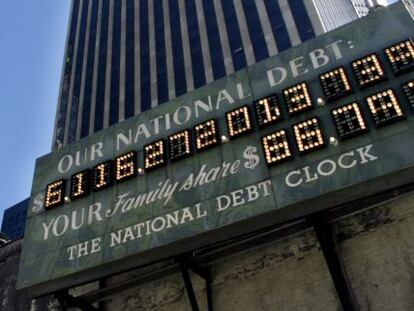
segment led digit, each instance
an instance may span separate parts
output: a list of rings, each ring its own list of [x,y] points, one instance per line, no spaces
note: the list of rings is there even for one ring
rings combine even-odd
[[[386,55],[392,67],[394,74],[397,75],[410,71],[414,69],[414,45],[412,40],[407,40],[398,43],[386,49],[385,50]]]
[[[303,154],[319,149],[325,145],[324,139],[321,127],[320,127],[318,119],[314,118],[293,125],[293,129],[298,149],[301,154]]]
[[[90,192],[90,170],[86,170],[75,174],[71,176],[70,196],[71,200],[74,200],[85,196],[89,194]]]
[[[388,124],[393,123],[404,118],[404,114],[397,98],[392,89],[389,89],[366,98],[372,116],[376,127],[380,127]]]
[[[216,120],[213,119],[197,125],[194,128],[196,147],[197,151],[201,151],[214,146],[218,144],[218,133]]]
[[[360,109],[357,103],[352,103],[332,110],[332,114],[333,118],[338,134],[341,139],[347,139],[358,135],[364,133],[368,131],[367,126],[364,120]]]
[[[63,204],[64,203],[65,189],[66,182],[62,179],[54,182],[50,184],[46,187],[46,192],[44,205],[46,210],[56,207]]]
[[[288,109],[289,115],[294,115],[303,111],[310,110],[313,106],[308,89],[306,83],[302,83],[288,88],[283,91],[284,98]]]
[[[319,77],[325,97],[329,101],[339,98],[348,94],[352,92],[352,89],[345,71],[343,67],[340,67],[325,73],[319,76]]]
[[[403,85],[403,89],[406,96],[408,100],[411,107],[414,107],[414,81],[411,81]]]
[[[172,135],[168,137],[169,147],[169,156],[172,161],[180,159],[187,156],[191,154],[190,136],[191,134],[189,130],[185,130],[183,131]]]
[[[145,169],[148,170],[154,169],[154,168],[162,166],[166,164],[165,153],[165,144],[164,140],[160,140],[153,143],[144,146],[144,159]]]
[[[352,62],[352,67],[360,87],[365,87],[379,82],[385,79],[386,77],[382,66],[377,55],[376,54],[372,54],[359,59]]]
[[[263,127],[275,123],[281,119],[281,115],[278,103],[277,95],[273,93],[273,95],[263,98],[254,102],[255,111],[256,113],[256,117],[259,127]]]
[[[92,183],[93,191],[98,191],[106,188],[112,185],[113,183],[113,163],[112,161],[108,161],[97,165],[93,168],[93,181]]]
[[[247,133],[251,131],[252,129],[250,114],[247,105],[242,107],[238,108],[227,113],[226,116],[227,123],[230,137],[235,138]]]
[[[265,156],[266,162],[269,165],[274,165],[284,161],[292,158],[292,154],[290,148],[286,132],[285,130],[281,130],[262,137],[262,144]]]
[[[115,159],[115,178],[117,182],[120,182],[131,178],[136,176],[137,174],[136,164],[137,160],[136,151],[132,151],[120,156]]]

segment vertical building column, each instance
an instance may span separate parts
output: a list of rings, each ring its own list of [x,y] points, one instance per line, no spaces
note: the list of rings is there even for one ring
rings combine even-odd
[[[205,18],[203,6],[201,0],[195,0],[199,30],[203,59],[205,70],[206,83],[210,83],[210,82],[214,81],[213,73],[213,69],[211,60],[211,56],[208,41],[208,36],[206,28]]]
[[[233,61],[231,56],[231,52],[228,35],[225,22],[223,10],[220,0],[214,0],[214,4],[216,13],[217,20],[219,31],[220,39],[223,52],[224,62],[226,71],[226,75],[228,75],[234,72],[234,68]]]
[[[81,77],[81,81],[79,101],[77,115],[76,140],[79,140],[81,135],[81,129],[83,109],[85,93],[85,80],[86,76],[87,64],[89,44],[90,28],[92,9],[92,1],[88,1],[88,14],[87,19],[85,39],[85,43],[83,57],[82,72]]]
[[[101,27],[102,17],[102,1],[98,1],[98,9],[97,32],[95,44],[95,51],[94,60],[95,58],[93,73],[92,91],[91,98],[91,110],[89,124],[89,134],[94,133],[95,115],[96,103],[97,89],[97,85],[99,58],[99,44],[101,36],[101,30],[100,32]]]
[[[156,68],[157,70],[155,78],[157,82],[157,102],[159,106],[169,100],[168,70],[167,61],[167,52],[165,30],[165,24],[163,4],[164,0],[153,0],[154,31],[155,47],[156,53],[155,51]]]
[[[168,95],[170,100],[176,97],[175,87],[174,70],[173,51],[172,47],[170,21],[170,16],[169,12],[168,1],[162,1],[163,8],[164,26],[165,43],[166,51],[167,74],[168,84]]]
[[[244,52],[242,37],[237,18],[236,10],[232,1],[220,0],[220,2],[224,19],[226,30],[228,34],[230,52],[231,54],[233,66],[235,71],[245,68],[247,63],[246,61],[245,50]]]
[[[64,137],[63,145],[67,144],[69,135],[70,113],[72,109],[73,93],[73,89],[75,78],[76,67],[77,57],[77,53],[79,42],[80,27],[81,21],[83,1],[87,1],[85,0],[78,0],[80,1],[79,6],[78,16],[76,29],[76,37],[74,50],[73,57],[71,74],[69,94],[68,99],[68,103],[66,113],[66,115]]]
[[[124,87],[125,91],[124,112],[124,119],[130,118],[135,115],[135,83],[137,75],[135,72],[135,19],[135,7],[136,5],[134,0],[125,0],[125,65],[124,74],[125,80]]]
[[[81,106],[83,98],[81,98],[85,85],[86,67],[88,47],[88,37],[89,33],[88,29],[90,22],[91,3],[88,1],[84,1],[82,7],[82,12],[79,36],[78,50],[76,51],[77,55],[75,77],[73,89],[72,105],[70,113],[70,117],[68,139],[68,143],[73,143],[79,138],[80,124],[79,120],[82,115],[82,106]]]
[[[78,122],[78,116],[80,103],[80,99],[82,90],[82,78],[84,77],[83,72],[84,67],[87,38],[86,36],[88,28],[88,15],[90,7],[89,1],[83,1],[79,34],[77,52],[76,50],[77,58],[75,65],[75,73],[72,96],[71,108],[69,114],[69,119],[68,138],[67,143],[72,143],[77,140]]]
[[[149,32],[149,49],[151,80],[151,108],[156,107],[158,103],[157,84],[157,78],[156,49],[155,37],[154,4],[154,0],[148,0],[148,10]]]
[[[106,74],[105,85],[105,89],[104,112],[104,116],[103,129],[107,128],[109,125],[110,100],[111,92],[111,68],[112,50],[113,32],[113,28],[114,2],[119,0],[106,0],[110,2],[109,3],[110,8],[109,12],[108,33],[107,58]]]
[[[141,95],[141,113],[151,108],[151,81],[153,72],[151,71],[150,60],[150,41],[149,18],[148,14],[149,10],[149,0],[139,0],[140,8],[139,20],[140,24],[140,72],[139,72],[141,79],[140,83],[141,83],[140,89]]]
[[[241,34],[243,45],[243,49],[246,56],[247,65],[251,65],[255,63],[256,61],[253,50],[253,48],[250,37],[246,19],[242,5],[241,0],[233,0],[236,12],[238,22]],[[230,1],[232,0],[227,0]]]
[[[187,19],[185,7],[184,0],[178,0],[179,6],[180,17],[180,21],[182,36],[183,46],[184,60],[186,77],[187,87],[187,92],[194,90],[194,83],[192,66],[189,40],[189,36],[187,24]]]
[[[140,70],[141,66],[140,57],[140,7],[140,1],[135,1],[134,13],[135,17],[134,23],[135,31],[135,48],[134,52],[135,62],[134,67],[135,65],[135,82],[134,86],[135,104],[135,116],[141,112],[141,79]]]
[[[95,104],[94,127],[94,132],[104,129],[105,109],[105,102],[107,70],[107,57],[108,47],[109,27],[110,5],[110,1],[99,1],[101,4],[101,8],[100,27],[98,30],[100,38],[98,50],[99,49],[97,78],[96,87],[96,100]]]
[[[65,51],[61,73],[60,86],[58,102],[57,109],[56,109],[54,126],[53,135],[53,139],[51,148],[52,150],[59,149],[62,145],[64,137],[65,126],[64,121],[67,105],[67,95],[65,96],[67,88],[69,88],[69,84],[66,89],[67,82],[66,77],[67,68],[71,62],[68,63],[68,57],[72,56],[70,51],[74,49],[70,47],[70,44],[73,32],[74,23],[75,13],[77,17],[78,12],[78,8],[75,4],[75,1],[72,1],[70,11],[70,16],[68,20],[68,23],[65,47]]]
[[[326,32],[326,31],[323,25],[321,18],[318,13],[314,3],[313,1],[303,1],[307,11],[313,28],[316,36],[320,35]]]
[[[120,59],[120,68],[119,91],[119,117],[118,115],[119,122],[125,120],[125,93],[126,69],[125,71],[126,65],[126,8],[127,10],[126,0],[116,0],[119,1],[123,1],[121,15],[121,36]]]
[[[263,31],[269,55],[270,56],[277,55],[278,51],[273,33],[265,5],[263,1],[267,1],[265,0],[256,0],[256,4],[262,29]]]
[[[300,45],[301,41],[295,22],[291,11],[288,4],[287,0],[277,0],[281,9],[282,14],[288,33],[292,46]]]
[[[111,67],[110,90],[110,95],[109,122],[108,126],[115,124],[119,121],[120,91],[120,82],[121,74],[120,70],[121,62],[121,44],[122,34],[121,30],[122,26],[122,8],[124,3],[123,0],[113,0],[113,12],[112,37],[112,46]]]

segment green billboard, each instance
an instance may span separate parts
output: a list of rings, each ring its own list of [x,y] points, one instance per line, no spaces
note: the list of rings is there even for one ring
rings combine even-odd
[[[18,289],[29,289],[31,295],[37,296],[100,278],[145,264],[180,254],[259,229],[302,217],[327,208],[412,181],[414,141],[414,85],[412,71],[414,67],[414,20],[401,2],[389,8],[377,11],[360,20],[300,45],[95,134],[38,159],[36,165],[18,278]]]

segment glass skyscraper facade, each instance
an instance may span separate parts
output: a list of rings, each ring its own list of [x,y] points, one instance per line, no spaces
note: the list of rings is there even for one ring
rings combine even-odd
[[[301,0],[73,0],[69,25],[59,100],[55,124],[53,149],[57,149],[165,102],[299,44],[327,31],[315,1]],[[357,18],[356,14],[347,21]]]
[[[3,220],[1,228],[1,232],[4,233],[9,240],[14,240],[22,238],[24,236],[24,232],[26,220],[26,215],[29,203],[29,199],[27,199],[5,210],[4,213]]]
[[[370,5],[366,0],[312,0],[314,3],[323,25],[324,30],[329,31],[339,27],[356,19],[364,16],[368,14]]]

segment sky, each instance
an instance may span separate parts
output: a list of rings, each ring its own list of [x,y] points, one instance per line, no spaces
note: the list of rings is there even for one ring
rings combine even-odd
[[[4,210],[25,199],[30,195],[35,159],[50,152],[52,137],[66,37],[68,18],[70,11],[70,0],[0,0],[0,177],[0,223],[1,225]]]

